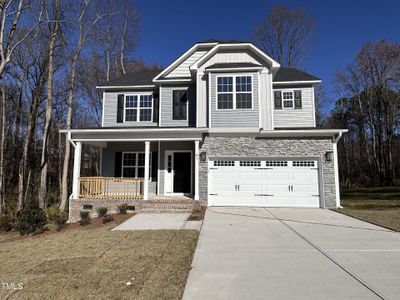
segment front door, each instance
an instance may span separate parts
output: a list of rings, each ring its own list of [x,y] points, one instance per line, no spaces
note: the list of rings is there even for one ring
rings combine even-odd
[[[178,195],[191,194],[191,169],[192,161],[191,152],[181,151],[166,151],[165,160],[165,194],[174,194]]]

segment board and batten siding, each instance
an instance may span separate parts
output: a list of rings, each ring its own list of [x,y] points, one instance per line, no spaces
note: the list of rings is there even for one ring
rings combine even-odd
[[[315,111],[314,94],[313,87],[304,87],[300,88],[294,87],[287,90],[301,90],[302,100],[302,109],[274,109],[273,114],[274,128],[279,128],[312,127],[316,127],[315,120]],[[274,87],[274,91],[279,90],[284,91],[285,88]]]
[[[176,127],[187,126],[196,127],[196,88],[193,84],[189,86],[160,86],[160,101],[161,109],[159,119],[160,126],[165,127]],[[187,97],[188,101],[188,115],[186,120],[173,120],[173,90],[181,90],[186,88],[188,91]]]
[[[259,98],[258,73],[251,72],[253,73],[247,72],[249,73],[243,73],[243,77],[249,74],[252,76],[252,109],[225,109],[217,110],[217,97],[216,93],[217,87],[216,80],[217,76],[228,76],[233,74],[227,73],[212,73],[209,75],[210,81],[211,115],[211,127],[217,128],[222,127],[231,127],[259,128]]]
[[[191,77],[189,67],[193,64],[204,55],[207,51],[203,50],[200,50],[195,52],[174,69],[167,75],[164,77],[169,78],[174,78]]]
[[[103,112],[103,122],[102,126],[105,127],[133,126],[144,127],[146,126],[151,127],[159,125],[157,122],[127,122],[117,123],[118,98],[118,95],[121,94],[140,93],[140,91],[134,91],[128,92],[130,91],[116,92],[107,92],[107,90],[104,94]],[[154,102],[153,104],[153,109],[158,109],[154,107]],[[148,93],[148,90],[142,92]]]

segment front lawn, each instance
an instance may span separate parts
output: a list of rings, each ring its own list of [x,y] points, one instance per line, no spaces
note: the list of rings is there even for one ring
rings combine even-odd
[[[79,228],[58,233],[21,239],[7,239],[7,234],[1,235],[0,250],[0,283],[23,283],[23,289],[10,290],[0,289],[0,298],[17,299],[179,299],[182,295],[198,238],[199,232],[194,230],[130,231],[110,231],[112,225],[108,225],[98,228]]]
[[[385,227],[398,231],[400,231],[400,187],[387,187],[385,188],[366,188],[349,190],[342,192],[342,199],[341,204],[344,208],[336,210],[336,211]]]

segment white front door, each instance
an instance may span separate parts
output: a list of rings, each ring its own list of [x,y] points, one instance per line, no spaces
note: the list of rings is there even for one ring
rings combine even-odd
[[[173,192],[173,188],[174,174],[173,165],[174,167],[173,160],[174,158],[173,151],[166,151],[165,154],[165,158],[164,165],[165,163],[164,178],[164,190],[165,194],[172,194]]]
[[[318,168],[317,161],[309,160],[256,160],[252,161],[236,158],[231,160],[209,161],[209,201],[210,205],[221,206],[254,206],[277,207],[320,207],[318,172]]]

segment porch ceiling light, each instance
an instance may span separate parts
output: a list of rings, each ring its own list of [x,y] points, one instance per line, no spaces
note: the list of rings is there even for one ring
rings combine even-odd
[[[325,154],[325,160],[328,164],[329,163],[333,161],[333,151],[327,151]]]

